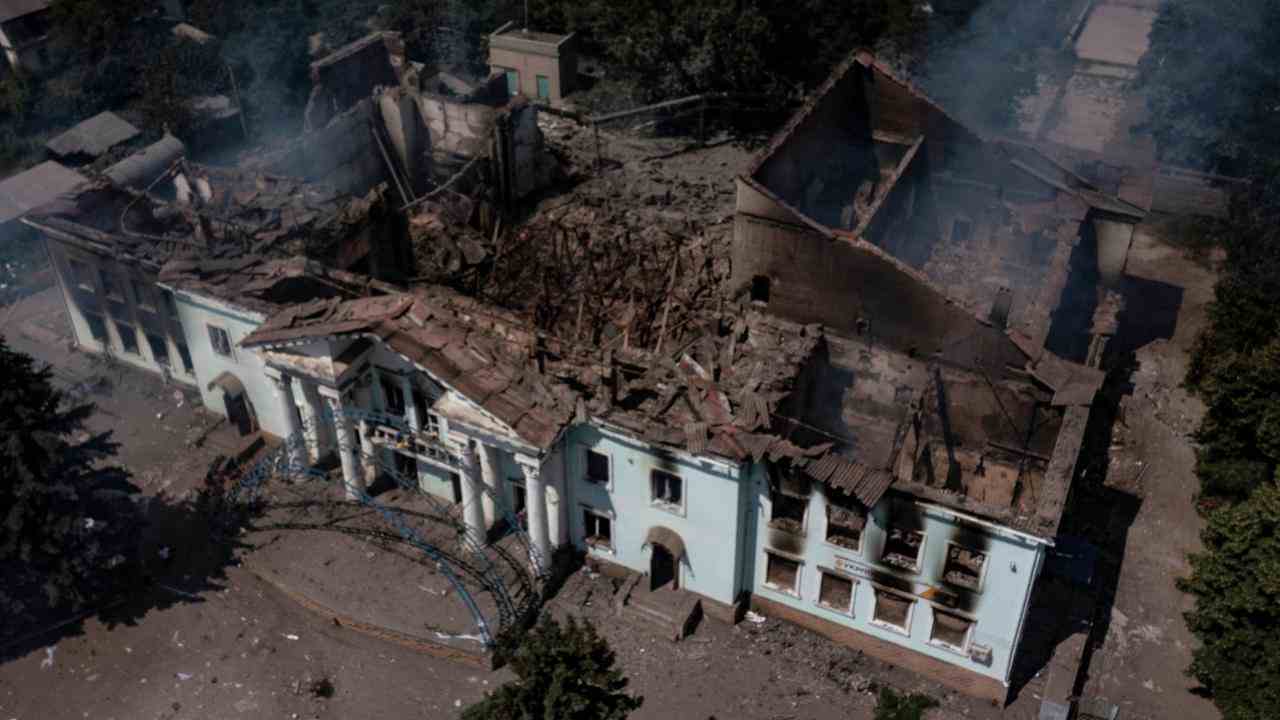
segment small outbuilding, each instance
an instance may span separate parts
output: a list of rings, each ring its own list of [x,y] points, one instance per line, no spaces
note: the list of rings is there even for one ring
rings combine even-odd
[[[562,104],[564,97],[573,91],[577,75],[576,34],[561,35],[516,28],[514,23],[508,21],[489,37],[489,62],[491,74],[505,74],[509,95],[520,95],[556,106]]]

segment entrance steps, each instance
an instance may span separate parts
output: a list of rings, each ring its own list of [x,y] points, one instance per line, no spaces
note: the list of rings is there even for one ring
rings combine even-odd
[[[701,618],[702,611],[700,598],[695,594],[682,589],[674,589],[667,585],[655,590],[650,589],[650,577],[646,574],[630,574],[614,596],[615,613],[637,625],[651,629],[661,636],[676,642],[692,634]]]

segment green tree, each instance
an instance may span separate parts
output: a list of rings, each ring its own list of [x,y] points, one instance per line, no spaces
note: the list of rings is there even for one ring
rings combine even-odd
[[[1192,575],[1179,584],[1183,590],[1197,596],[1196,609],[1185,616],[1189,626],[1202,643],[1194,652],[1190,673],[1211,692],[1225,720],[1269,720],[1280,716],[1280,613],[1280,488],[1268,483],[1255,490],[1246,501],[1211,511],[1203,536],[1205,552],[1191,556]]]
[[[642,699],[625,693],[628,681],[615,666],[615,654],[590,624],[569,619],[564,626],[548,617],[531,631],[511,659],[510,665],[517,677],[480,702],[467,708],[463,715],[464,720],[621,720],[641,705]]]
[[[1221,164],[1229,171],[1243,172],[1260,159],[1272,162],[1280,156],[1280,140],[1274,132],[1275,110],[1280,101],[1280,67],[1273,61],[1280,53],[1280,35],[1273,30],[1280,22],[1280,4],[1263,0],[1234,0],[1226,3],[1209,0],[1172,0],[1162,3],[1150,35],[1150,49],[1139,65],[1139,78],[1147,93],[1151,117],[1149,124],[1164,154],[1178,161],[1208,165]]]
[[[114,454],[116,446],[106,435],[90,436],[82,429],[94,406],[74,403],[52,386],[49,368],[36,368],[31,357],[13,351],[0,336],[0,451],[0,577],[0,610],[6,615],[0,627],[16,625],[48,608],[75,609],[132,583],[136,544],[136,519],[124,470],[99,465]]]

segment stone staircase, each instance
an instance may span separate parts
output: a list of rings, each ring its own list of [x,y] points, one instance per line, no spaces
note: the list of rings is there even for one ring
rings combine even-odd
[[[650,579],[647,574],[631,574],[614,595],[614,605],[616,614],[639,626],[651,629],[660,636],[674,641],[678,641],[692,634],[702,616],[701,602],[697,595],[681,589],[673,589],[668,585],[655,590],[649,589]]]

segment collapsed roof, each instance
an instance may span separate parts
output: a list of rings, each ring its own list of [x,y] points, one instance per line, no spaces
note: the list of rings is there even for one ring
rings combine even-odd
[[[980,322],[1028,339],[1037,348],[1047,341],[1065,286],[1083,279],[1072,274],[1069,261],[1087,215],[1133,222],[1145,216],[1140,208],[1099,190],[1035,149],[1019,143],[982,136],[959,123],[914,86],[896,76],[865,50],[851,55],[774,138],[739,182],[777,206],[775,213],[740,203],[740,211],[768,216],[847,245],[894,269],[898,285],[917,285],[943,302],[959,306]],[[886,324],[906,322],[882,307]]]
[[[31,212],[25,221],[36,228],[121,261],[138,263],[154,271],[175,258],[223,258],[245,254],[279,256],[299,254],[326,259],[337,254],[338,244],[368,218],[377,198],[356,199],[341,195],[328,187],[291,178],[177,162],[165,172],[173,180],[157,187],[175,198],[171,201],[157,194],[147,194],[117,186],[105,179],[94,180]]]
[[[173,288],[221,300],[235,306],[262,313],[274,312],[284,305],[312,300],[339,298],[349,299],[395,292],[394,288],[377,280],[331,268],[305,257],[271,258],[255,255],[245,255],[221,260],[175,259],[165,263],[157,279]]]

